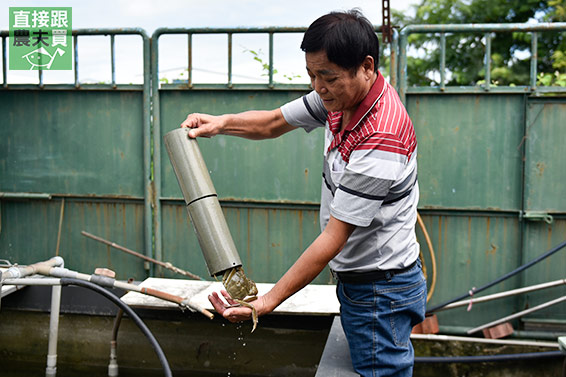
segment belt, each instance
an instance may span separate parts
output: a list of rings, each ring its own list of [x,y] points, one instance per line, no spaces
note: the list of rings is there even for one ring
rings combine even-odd
[[[341,272],[333,271],[334,276],[343,283],[354,284],[359,284],[373,282],[383,280],[388,280],[392,279],[396,275],[401,274],[413,268],[417,263],[418,259],[408,266],[404,268],[399,269],[381,270],[377,270],[365,272]]]

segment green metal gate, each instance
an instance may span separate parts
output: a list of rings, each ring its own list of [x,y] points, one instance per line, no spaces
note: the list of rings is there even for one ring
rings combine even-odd
[[[109,35],[111,51],[121,34],[139,35],[143,41],[144,85],[117,85],[113,78],[110,84],[82,85],[78,80],[78,59],[75,59],[75,84],[65,85],[44,85],[40,71],[37,85],[11,85],[6,81],[6,54],[7,32],[2,32],[4,78],[0,95],[0,258],[24,264],[46,259],[58,252],[70,267],[87,273],[100,265],[116,269],[119,278],[155,276],[174,277],[168,273],[81,236],[81,229],[206,277],[206,269],[176,181],[162,143],[163,134],[179,126],[189,112],[217,114],[255,109],[272,109],[311,90],[308,85],[282,85],[273,80],[273,35],[304,32],[304,28],[266,28],[262,29],[158,29],[150,38],[140,29],[74,30],[75,45],[86,35]],[[408,36],[413,33],[430,33],[440,38],[441,58],[445,53],[442,41],[445,33],[482,32],[490,42],[492,33],[522,31],[531,33],[566,30],[566,24],[536,25],[443,25],[409,26],[393,37],[390,78],[405,102],[417,130],[421,199],[419,207],[436,252],[438,279],[432,305],[482,285],[543,253],[566,238],[565,171],[561,158],[561,141],[566,140],[566,98],[543,93],[563,94],[565,89],[536,87],[536,57],[534,53],[529,85],[513,87],[447,87],[407,87],[406,58]],[[319,233],[318,216],[323,130],[307,134],[299,130],[275,140],[257,142],[223,136],[198,140],[234,239],[249,275],[259,282],[275,282]],[[269,74],[266,84],[237,84],[232,81],[232,37],[241,34],[264,34],[269,41]],[[441,324],[458,332],[555,297],[565,290],[561,287],[516,298],[505,299],[495,305],[475,306],[471,314],[462,310],[440,313]],[[225,35],[228,74],[223,84],[197,84],[192,81],[192,37],[203,34]],[[187,35],[188,77],[184,83],[162,84],[158,73],[160,36],[167,34]],[[491,292],[563,278],[566,260],[561,252],[494,288]],[[558,305],[525,319],[525,329],[559,324],[566,313],[566,305]],[[417,231],[430,277],[432,263],[421,231]],[[332,282],[327,270],[315,280],[316,284]],[[486,83],[490,82],[488,57]]]

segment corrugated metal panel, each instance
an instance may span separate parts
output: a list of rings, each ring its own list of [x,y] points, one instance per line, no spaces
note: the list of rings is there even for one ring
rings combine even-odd
[[[295,261],[320,232],[317,209],[283,207],[264,208],[243,203],[238,205],[230,204],[224,205],[223,209],[231,233],[247,273],[254,280],[260,282],[276,282]],[[208,280],[209,279],[202,254],[184,204],[167,202],[162,205],[163,223],[163,251],[164,259],[181,268],[187,269]],[[314,282],[320,284],[326,284],[332,279],[327,268]],[[164,272],[164,276],[172,276],[168,272]]]
[[[322,163],[323,129],[306,134],[303,130],[297,130],[277,139],[258,142],[227,136],[219,136],[209,139],[199,139],[199,145],[220,199],[234,200],[301,202],[319,203]],[[219,114],[244,111],[250,109],[273,109],[288,101],[300,96],[302,92],[259,91],[235,92],[231,91],[161,91],[161,121],[162,135],[179,126],[189,113],[198,112],[202,113]],[[162,196],[168,198],[181,198],[181,193],[164,147],[161,152],[162,172]]]
[[[527,108],[526,154],[525,179],[525,210],[566,213],[566,185],[566,164],[564,160],[564,143],[566,139],[566,98],[560,99],[545,99],[529,100]]]
[[[525,222],[524,261],[530,261],[566,239],[566,186],[566,165],[563,161],[563,142],[566,138],[566,98],[534,98],[529,100],[526,110],[526,143],[524,202],[527,218]],[[524,284],[529,285],[563,278],[566,267],[566,251],[562,250],[525,272]],[[532,307],[551,300],[566,294],[566,287],[560,287],[555,289],[528,294],[521,304],[525,307]],[[562,303],[532,314],[527,318],[545,319],[566,319],[566,304]],[[529,221],[529,212],[541,215],[551,213],[554,221],[549,224],[543,221]]]
[[[416,130],[418,143],[419,183],[421,191],[420,207],[461,208],[515,210],[521,209],[521,178],[522,174],[521,147],[523,132],[523,95],[408,95],[407,106]]]
[[[120,91],[108,92],[90,91],[49,91],[45,90],[29,91],[0,91],[0,112],[3,118],[0,132],[0,191],[15,192],[32,192],[134,196],[140,198],[144,196],[143,153],[142,93]]]
[[[95,267],[105,267],[116,270],[118,279],[144,279],[147,275],[141,260],[82,236],[80,232],[84,230],[135,250],[142,251],[144,243],[143,213],[144,209],[143,202],[107,201],[96,201],[65,199],[59,249],[59,255],[65,259],[65,267],[87,273],[94,273]],[[56,254],[57,240],[62,200],[56,199],[49,201],[2,201],[1,208],[0,257],[23,265],[49,259]]]
[[[529,261],[549,250],[566,239],[566,216],[555,217],[553,224],[548,224],[542,221],[538,222],[531,222],[527,224],[525,234],[524,261]],[[537,264],[525,272],[523,279],[525,285],[531,285],[565,278],[566,264],[566,250],[562,249],[555,254]],[[523,308],[532,307],[557,298],[566,295],[566,286],[561,286],[555,288],[528,294],[522,302]],[[566,318],[566,303],[562,303],[532,314],[527,317],[529,318],[558,320],[563,322]]]
[[[518,218],[502,216],[484,216],[470,212],[464,213],[426,214],[422,216],[435,250],[437,266],[437,280],[435,292],[429,304],[433,306],[470,290],[474,287],[479,287],[512,270],[521,264],[520,247],[520,229]],[[442,325],[467,326],[478,325],[492,320],[498,316],[503,316],[514,310],[516,302],[514,298],[478,304],[468,313],[465,308],[438,313]],[[417,233],[425,261],[430,282],[432,270],[427,246],[423,239],[421,230],[417,227]],[[508,280],[486,291],[485,294],[516,288],[519,281],[519,277]]]
[[[62,199],[65,199],[59,254],[65,258],[66,267],[88,273],[99,267],[114,268],[121,279],[134,278],[143,280],[147,275],[142,262],[96,243],[80,235],[80,230],[86,230],[144,253],[144,231],[143,114],[142,91],[0,90],[0,113],[5,114],[0,133],[0,192],[35,192],[56,194],[51,201],[39,200],[1,200],[2,226],[0,237],[1,257],[20,264],[33,263],[55,256]],[[140,199],[116,200],[115,197]]]

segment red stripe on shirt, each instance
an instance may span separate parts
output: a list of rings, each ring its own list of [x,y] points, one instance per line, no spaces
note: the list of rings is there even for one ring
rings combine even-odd
[[[384,83],[381,92],[375,90],[378,85],[374,85],[363,102],[365,106],[373,100],[378,102],[366,111],[361,119],[353,119],[345,130],[340,132],[342,117],[342,112],[333,112],[328,114],[329,127],[334,137],[328,149],[329,151],[335,147],[337,147],[344,161],[348,162],[351,152],[356,149],[364,150],[375,149],[405,155],[410,158],[416,147],[416,138],[412,123],[396,92],[388,83]],[[356,111],[356,115],[361,116],[360,111]]]

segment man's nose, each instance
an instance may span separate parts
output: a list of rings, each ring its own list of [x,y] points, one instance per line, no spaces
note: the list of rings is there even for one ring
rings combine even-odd
[[[327,91],[326,87],[319,81],[321,80],[313,80],[311,84],[311,85],[316,92],[322,94],[326,93]]]

